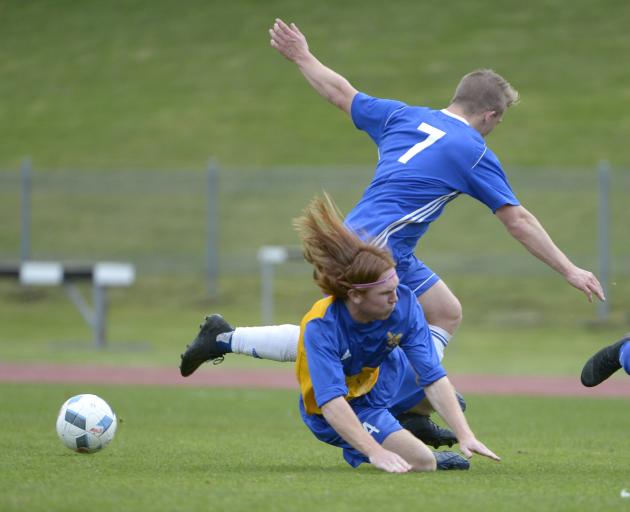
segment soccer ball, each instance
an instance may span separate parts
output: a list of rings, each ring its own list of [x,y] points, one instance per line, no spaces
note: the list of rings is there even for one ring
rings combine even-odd
[[[116,416],[108,404],[98,396],[91,394],[82,394],[70,398],[62,405],[57,418],[56,427],[59,438],[68,448],[81,453],[94,453],[104,448],[113,440],[117,426],[117,420]]]

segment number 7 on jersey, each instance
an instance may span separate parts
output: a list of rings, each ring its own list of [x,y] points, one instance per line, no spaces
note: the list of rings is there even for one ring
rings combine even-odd
[[[400,162],[404,164],[408,163],[409,160],[425,149],[433,144],[447,134],[445,132],[426,123],[422,122],[417,129],[421,132],[426,133],[428,136],[423,141],[416,144],[404,153],[398,160]]]

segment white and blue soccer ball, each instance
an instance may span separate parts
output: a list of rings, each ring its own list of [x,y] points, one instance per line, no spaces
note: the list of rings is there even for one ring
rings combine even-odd
[[[56,428],[59,438],[68,448],[81,453],[94,453],[104,448],[113,440],[117,426],[117,418],[109,405],[101,398],[92,394],[82,394],[69,398],[61,407],[56,424]]]

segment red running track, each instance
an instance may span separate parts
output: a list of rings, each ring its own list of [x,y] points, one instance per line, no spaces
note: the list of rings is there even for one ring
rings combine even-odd
[[[66,365],[48,364],[14,364],[0,363],[0,381],[9,382],[30,382],[170,386],[281,389],[298,389],[292,369],[238,369],[204,366],[193,375],[182,379],[177,368]],[[581,384],[578,376],[572,377],[456,375],[448,375],[455,386],[463,394],[518,395],[586,396],[630,397],[630,378],[611,378],[595,388],[585,388]]]

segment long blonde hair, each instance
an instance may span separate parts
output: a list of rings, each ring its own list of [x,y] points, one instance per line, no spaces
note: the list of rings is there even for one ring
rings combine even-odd
[[[324,193],[324,197],[315,197],[304,211],[302,216],[294,220],[294,225],[301,238],[305,259],[314,266],[314,280],[324,293],[340,298],[347,298],[348,290],[357,284],[375,282],[387,270],[395,266],[392,256],[386,248],[380,248],[363,241],[343,224],[340,212],[328,194]]]

